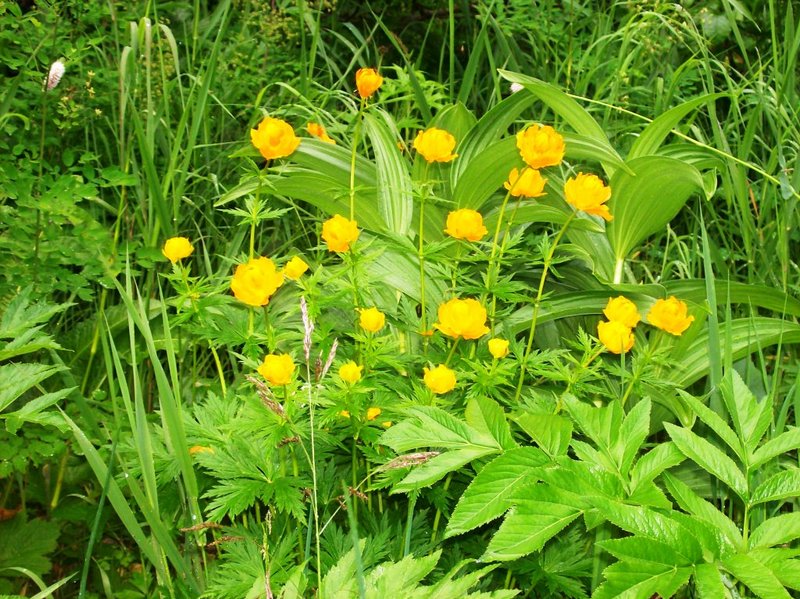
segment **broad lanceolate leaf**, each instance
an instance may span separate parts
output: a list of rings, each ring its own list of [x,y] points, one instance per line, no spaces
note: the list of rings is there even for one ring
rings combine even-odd
[[[0,366],[0,411],[6,408],[17,399],[34,386],[63,369],[59,366],[34,363],[11,363]]]
[[[553,414],[540,414],[529,412],[524,412],[516,417],[515,421],[549,456],[554,457],[566,454],[572,435],[573,426],[570,420],[561,416]]]
[[[790,599],[790,594],[776,577],[772,570],[746,554],[736,554],[723,561],[723,567],[735,577],[742,582],[757,596],[763,599]]]
[[[497,452],[497,449],[486,447],[472,447],[452,450],[434,457],[421,465],[413,467],[410,473],[402,480],[393,487],[392,493],[400,493],[422,488],[432,485],[449,473],[458,469],[475,460]]]
[[[744,475],[731,458],[724,454],[721,450],[693,432],[666,422],[665,427],[672,440],[685,455],[696,463],[702,468],[726,484],[742,499],[746,499],[748,492],[747,482]]]
[[[522,447],[510,450],[496,458],[481,470],[466,490],[456,506],[447,526],[446,537],[461,534],[484,524],[502,515],[511,505],[510,500],[515,493],[538,479],[537,469],[550,461],[547,455],[538,448]]]
[[[643,560],[631,559],[617,562],[605,569],[603,573],[606,580],[594,591],[592,599],[636,599],[649,598],[653,596],[666,597],[671,597],[683,586],[687,583],[693,571],[691,567],[677,567]]]
[[[764,464],[770,460],[784,453],[800,448],[800,428],[793,427],[776,437],[766,442],[753,453],[751,464],[751,468],[756,468]]]
[[[800,513],[786,513],[770,518],[757,527],[752,533],[749,539],[749,545],[751,549],[766,547],[770,547],[790,542],[800,537]]]
[[[494,438],[503,449],[508,450],[517,447],[517,443],[513,439],[510,428],[503,409],[497,402],[490,398],[482,396],[468,400],[465,412],[465,418],[468,425],[481,433],[485,433]]]
[[[681,451],[672,442],[662,442],[642,456],[636,463],[633,468],[630,475],[631,488],[634,489],[643,483],[652,481],[665,470],[679,464],[684,461],[685,457]]]
[[[793,499],[800,497],[800,469],[793,467],[794,468],[777,473],[765,481],[754,490],[750,498],[751,505],[755,505],[761,503],[769,501]]]
[[[612,450],[620,471],[623,476],[627,475],[642,444],[649,434],[651,401],[645,397],[633,407],[626,416],[620,429]]]
[[[739,457],[740,461],[745,461],[747,452],[732,428],[728,424],[719,414],[694,397],[682,390],[677,390],[680,396],[698,417],[705,424]]]
[[[721,394],[738,434],[749,451],[753,451],[770,425],[772,413],[772,404],[768,401],[759,402],[735,370],[730,370],[726,375],[721,384]]]
[[[723,599],[727,596],[720,572],[716,565],[708,563],[696,565],[694,575],[694,580],[695,590],[699,599]]]
[[[671,158],[651,156],[629,160],[627,164],[635,176],[619,169],[609,183],[613,193],[608,205],[614,219],[607,224],[607,234],[617,261],[622,261],[647,237],[664,229],[666,225],[681,209],[692,193],[702,189],[702,177],[695,167]]]
[[[442,409],[428,406],[420,406],[409,410],[410,418],[388,429],[381,438],[381,443],[387,445],[397,452],[403,452],[424,447],[430,447],[452,449],[467,449],[480,448],[498,451],[502,448],[494,438],[486,434],[482,434]]]

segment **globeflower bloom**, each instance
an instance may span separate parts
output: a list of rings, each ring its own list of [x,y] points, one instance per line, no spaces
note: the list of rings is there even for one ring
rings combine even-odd
[[[300,139],[296,136],[293,128],[286,121],[266,116],[259,124],[257,128],[250,131],[252,143],[259,151],[264,158],[268,160],[287,156],[293,153],[300,144]]]
[[[505,357],[509,354],[509,341],[501,338],[493,338],[488,341],[488,347],[489,351],[494,358],[499,360]]]
[[[375,420],[382,412],[381,408],[377,407],[371,407],[367,409],[366,415],[366,419],[369,421]]]
[[[335,140],[329,137],[323,125],[313,122],[309,122],[306,127],[306,129],[310,134],[324,142],[332,144],[337,144]]]
[[[542,177],[540,171],[532,168],[524,168],[521,173],[516,167],[510,171],[508,179],[504,184],[504,188],[508,190],[511,196],[533,198],[545,195],[544,189],[547,179]]]
[[[456,239],[461,239],[474,242],[479,240],[487,234],[487,230],[483,223],[483,219],[481,214],[474,210],[465,208],[452,211],[448,214],[445,233]]]
[[[329,251],[334,252],[345,252],[349,250],[351,246],[358,238],[360,233],[355,220],[350,220],[338,214],[323,223],[322,232],[322,238],[326,243]]]
[[[358,366],[355,362],[351,360],[342,365],[339,370],[339,375],[342,380],[348,383],[354,383],[358,381],[362,378],[362,374],[363,366]]]
[[[418,133],[413,143],[413,147],[430,163],[437,162],[449,162],[456,158],[457,154],[452,153],[456,145],[456,141],[452,134],[444,130],[440,129],[434,127]]]
[[[360,310],[359,324],[366,331],[375,333],[382,329],[385,325],[385,314],[374,307]]]
[[[309,269],[309,265],[299,257],[295,256],[288,261],[285,265],[282,272],[285,277],[291,280],[297,280]]]
[[[257,371],[273,386],[285,386],[290,382],[295,369],[295,365],[291,356],[287,354],[267,354],[262,364],[258,367]]]
[[[635,304],[631,301],[623,296],[619,296],[615,298],[610,298],[602,313],[611,321],[615,321],[621,323],[629,328],[635,327],[641,319],[641,317]]]
[[[173,237],[168,239],[167,239],[162,249],[163,255],[173,264],[191,255],[194,249],[189,240],[185,237]]]
[[[441,363],[433,369],[424,368],[424,376],[423,380],[426,386],[435,394],[443,394],[452,390],[456,384],[455,372]]]
[[[251,306],[264,306],[268,304],[270,298],[283,283],[284,278],[282,274],[276,270],[274,263],[269,258],[260,257],[238,265],[231,280],[231,290],[237,299]]]
[[[605,321],[598,322],[598,336],[602,344],[611,352],[617,354],[627,353],[633,347],[634,341],[634,336],[632,330],[620,322],[616,321],[605,322]]]
[[[606,186],[600,178],[592,174],[579,173],[576,177],[570,178],[564,185],[565,200],[577,210],[601,217],[608,222],[613,218],[605,204],[611,196],[611,188]]]
[[[375,68],[361,68],[356,73],[356,84],[359,96],[363,99],[368,99],[380,88],[383,82],[383,78]]]
[[[687,304],[673,296],[671,296],[665,300],[661,299],[657,300],[648,313],[648,323],[673,335],[678,336],[685,332],[694,320],[694,316],[688,316],[688,311]]]
[[[560,164],[564,156],[565,150],[564,138],[550,126],[534,124],[516,134],[516,144],[524,161],[533,169],[537,169]]]
[[[485,324],[487,317],[486,309],[475,299],[463,299],[454,298],[440,305],[438,309],[438,322],[434,326],[444,334],[453,338],[476,339],[487,333],[489,329]]]

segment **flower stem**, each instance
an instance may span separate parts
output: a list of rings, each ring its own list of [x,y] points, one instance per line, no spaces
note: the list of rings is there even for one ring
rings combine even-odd
[[[359,141],[359,137],[364,111],[366,105],[366,101],[362,97],[354,131],[353,142],[351,152],[349,190],[349,220],[355,220],[355,174],[356,152]]]
[[[516,403],[519,399],[526,372],[527,363],[531,352],[542,298],[545,284],[554,255],[561,239],[574,218],[576,213],[572,212],[558,233],[546,256],[544,261],[543,270],[534,302],[532,318],[525,352],[520,366],[520,370],[514,400]]]

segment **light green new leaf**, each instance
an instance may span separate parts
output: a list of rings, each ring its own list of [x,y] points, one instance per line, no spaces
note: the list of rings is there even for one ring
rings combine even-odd
[[[677,568],[663,564],[636,559],[629,559],[622,561],[616,562],[604,570],[603,574],[606,579],[593,593],[592,599],[647,599],[655,595],[662,597],[672,597],[689,579],[693,571],[690,567]]]
[[[793,450],[800,448],[800,428],[793,427],[778,436],[766,442],[754,452],[751,463],[750,464],[751,468],[757,468],[765,463],[778,456]]]
[[[554,457],[566,454],[572,435],[573,426],[570,420],[561,416],[553,414],[541,414],[529,412],[523,412],[516,417],[515,421],[549,456]]]
[[[599,543],[602,548],[610,553],[619,560],[632,559],[640,559],[649,562],[671,566],[683,566],[691,564],[686,557],[678,553],[668,544],[662,541],[641,536],[634,535],[622,538],[606,540]]]
[[[626,416],[620,429],[616,441],[612,446],[611,452],[623,476],[627,475],[642,444],[649,434],[651,401],[645,397],[635,405]]]
[[[726,484],[742,499],[747,499],[748,486],[744,475],[731,458],[709,442],[691,431],[670,423],[665,423],[665,427],[672,440],[685,455],[696,463],[702,468]]]
[[[652,121],[642,132],[633,144],[628,154],[628,160],[643,156],[653,155],[657,153],[660,146],[669,134],[687,114],[704,104],[711,102],[728,94],[716,93],[695,98],[667,111]]]
[[[746,456],[745,450],[736,434],[719,414],[694,397],[682,390],[677,390],[683,400],[689,406],[702,422],[706,424],[713,433],[720,437],[741,460],[744,461]]]
[[[735,370],[730,370],[720,384],[721,394],[739,436],[743,441],[749,451],[753,451],[771,423],[772,409],[772,402],[764,401],[759,402]]]
[[[391,124],[391,119],[383,111],[379,111],[383,122],[370,113],[364,114],[364,125],[366,134],[369,138],[375,155],[378,188],[377,209],[382,216],[387,230],[397,235],[409,235],[413,209],[412,188],[408,165],[402,154],[397,151],[397,140],[401,137]],[[363,215],[357,213],[357,220]]]
[[[753,492],[750,498],[750,504],[753,505],[769,501],[793,499],[800,497],[800,469],[792,468],[773,475],[757,487]]]
[[[472,447],[463,449],[457,449],[446,452],[432,458],[421,465],[413,467],[410,473],[394,486],[391,493],[406,493],[410,491],[430,486],[448,474],[475,460],[497,452],[495,448],[485,447]]]
[[[749,543],[750,549],[771,547],[788,543],[800,537],[800,513],[786,513],[767,519],[753,531],[749,539]]]
[[[674,443],[668,442],[661,442],[641,457],[636,463],[632,469],[630,475],[631,487],[634,489],[641,484],[652,481],[665,470],[679,464],[685,460],[685,456],[680,451]]]
[[[10,363],[0,366],[0,411],[2,411],[31,388],[64,368],[58,366],[33,363]]]
[[[493,399],[483,396],[479,396],[469,400],[465,410],[465,419],[468,425],[480,432],[492,436],[503,449],[507,450],[515,448],[517,444],[514,440],[505,414],[502,407]]]
[[[481,559],[485,561],[495,560],[504,561],[518,558],[541,549],[546,542],[561,531],[581,514],[581,510],[573,506],[542,501],[524,501],[512,509],[490,542],[485,553]]]
[[[723,584],[721,574],[717,567],[714,564],[706,563],[695,566],[694,581],[696,591],[699,599],[724,599],[729,596]]]
[[[740,581],[744,583],[755,595],[763,599],[790,599],[790,595],[777,578],[772,570],[746,554],[736,554],[724,560],[722,564],[724,568]]]
[[[501,447],[495,439],[488,435],[478,432],[442,409],[430,406],[419,406],[408,410],[409,418],[385,431],[381,438],[381,443],[390,447],[398,453],[425,447],[432,447],[450,449],[487,449],[493,451],[500,451]]]
[[[663,230],[667,224],[681,209],[692,193],[702,189],[702,178],[697,168],[669,157],[647,156],[630,160],[626,163],[635,175],[619,170],[610,181],[612,193],[608,206],[614,219],[607,224],[607,235],[618,263],[623,260],[643,241],[652,234]]]
[[[548,463],[549,459],[541,450],[531,447],[522,447],[510,450],[494,459],[481,470],[469,485],[456,506],[447,525],[445,537],[449,537],[464,533],[488,522],[502,515],[511,505],[510,498],[521,488],[537,480],[538,476],[536,469]]]

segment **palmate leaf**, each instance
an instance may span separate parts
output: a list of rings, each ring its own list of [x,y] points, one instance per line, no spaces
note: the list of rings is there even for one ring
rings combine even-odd
[[[510,499],[522,488],[538,479],[536,469],[549,462],[549,458],[541,450],[531,447],[522,447],[507,451],[485,466],[472,481],[460,499],[451,516],[446,529],[445,538],[458,535],[478,527],[502,515],[511,505]]]

